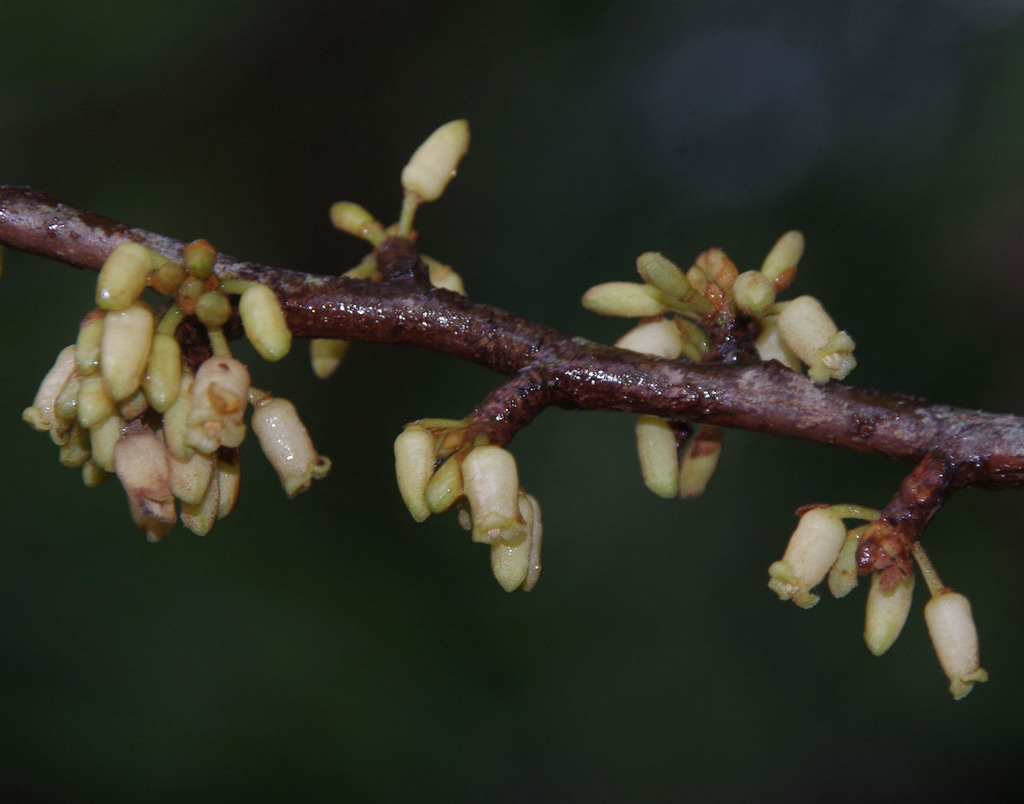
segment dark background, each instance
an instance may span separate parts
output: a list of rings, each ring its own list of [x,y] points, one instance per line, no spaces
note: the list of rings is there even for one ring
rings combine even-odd
[[[447,515],[414,525],[395,491],[390,444],[404,422],[424,416],[463,417],[497,380],[486,371],[431,354],[357,344],[339,375],[323,383],[310,376],[302,342],[283,364],[253,364],[256,382],[294,400],[335,470],[303,497],[288,503],[254,443],[245,444],[242,507],[203,540],[179,528],[155,547],[135,532],[116,483],[91,491],[56,461],[56,449],[19,420],[41,377],[91,304],[93,276],[8,251],[0,289],[0,680],[0,793],[44,800],[587,800],[1000,800],[1020,795],[1024,693],[1022,497],[973,491],[955,496],[929,529],[927,543],[943,579],[971,597],[991,682],[954,704],[924,632],[922,586],[904,634],[886,657],[872,658],[861,639],[864,590],[804,613],[768,592],[766,567],[783,552],[798,505],[822,501],[883,506],[908,468],[863,456],[751,434],[730,432],[718,477],[700,501],[661,501],[643,490],[633,452],[630,417],[549,411],[513,442],[523,483],[545,507],[545,574],[532,594],[505,595],[490,576],[487,555]],[[743,269],[756,267],[779,233],[800,227],[809,241],[796,291],[818,295],[859,344],[851,382],[994,411],[1022,410],[1021,308],[1024,303],[1024,17],[1021,2],[415,2],[4,2],[0,16],[0,182],[29,184],[78,205],[180,238],[206,237],[226,252],[283,266],[338,273],[360,259],[360,244],[329,229],[325,210],[335,199],[357,200],[388,221],[398,214],[400,167],[435,126],[463,115],[473,123],[473,146],[448,194],[418,218],[424,250],[459,268],[473,297],[590,337],[613,341],[626,325],[583,312],[578,297],[595,282],[632,278],[635,255],[656,248],[685,264],[706,247],[723,246]]]

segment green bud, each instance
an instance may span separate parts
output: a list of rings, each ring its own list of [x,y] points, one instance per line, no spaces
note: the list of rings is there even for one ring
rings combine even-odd
[[[866,645],[873,655],[881,656],[891,647],[901,632],[910,610],[915,577],[911,574],[902,580],[890,591],[884,591],[881,584],[882,574],[876,571],[872,576],[867,601],[864,634]]]
[[[190,275],[199,279],[205,279],[211,275],[217,255],[216,249],[205,239],[199,239],[188,244],[183,251],[184,266]]]
[[[90,428],[101,424],[115,413],[115,405],[113,400],[110,396],[101,377],[97,375],[93,375],[80,380],[76,403],[77,417],[83,427]]]
[[[784,234],[775,244],[763,262],[761,272],[768,280],[772,282],[776,290],[780,292],[788,287],[795,277],[798,264],[804,252],[805,244],[803,233],[796,231],[791,231]]]
[[[771,309],[775,303],[776,293],[774,286],[763,274],[757,271],[747,271],[738,275],[733,285],[732,293],[737,307],[740,312],[750,317],[759,319],[764,317]]]
[[[339,230],[368,241],[375,245],[379,245],[384,239],[384,227],[375,219],[371,213],[361,206],[352,202],[335,202],[330,208],[329,214],[332,225]]]
[[[287,326],[282,309],[275,294],[266,285],[254,284],[246,288],[239,301],[239,311],[246,335],[254,347],[264,359],[271,361],[279,360],[287,354],[290,349],[292,335]]]
[[[196,316],[204,325],[219,327],[226,323],[231,314],[231,305],[229,301],[222,293],[214,291],[204,292],[197,300],[194,312]]]
[[[646,252],[638,257],[636,261],[638,272],[645,282],[660,290],[670,297],[681,300],[687,297],[691,292],[691,286],[682,270],[670,260],[657,252]]]
[[[143,385],[145,393],[150,403],[156,411],[162,413],[166,412],[177,399],[181,382],[181,354],[179,344],[173,335],[157,332],[153,338],[152,348],[148,360]]]
[[[667,309],[665,295],[659,290],[647,284],[624,282],[608,282],[590,288],[583,296],[582,303],[585,308],[598,314],[622,317],[648,317],[663,314]]]

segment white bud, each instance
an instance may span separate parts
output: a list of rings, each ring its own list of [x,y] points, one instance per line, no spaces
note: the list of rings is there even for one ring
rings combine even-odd
[[[974,684],[987,681],[989,675],[980,667],[977,633],[968,599],[960,593],[948,591],[928,600],[924,611],[928,632],[942,668],[950,683],[950,693],[958,700],[970,693]]]
[[[857,364],[852,354],[855,344],[847,333],[839,331],[831,318],[817,299],[811,296],[802,296],[784,305],[779,316],[779,330],[782,340],[810,368],[809,375],[814,382],[823,383],[831,379],[844,379]]]
[[[108,310],[121,310],[137,300],[147,285],[152,266],[150,251],[140,244],[132,242],[124,242],[117,246],[106,259],[98,275],[96,289],[96,302],[99,307]]]
[[[655,416],[643,415],[638,418],[635,429],[638,455],[644,482],[647,488],[657,495],[666,498],[674,498],[678,493],[679,462],[676,432],[666,420]]]
[[[122,309],[108,312],[104,319],[100,358],[100,370],[110,396],[117,402],[131,396],[140,388],[151,347],[154,329],[154,317],[151,308],[143,302],[137,301]]]
[[[782,560],[774,563],[769,569],[771,579],[768,585],[783,601],[791,599],[802,608],[811,608],[820,599],[809,591],[819,584],[836,560],[846,537],[846,529],[841,518],[827,508],[813,508],[804,513],[791,537]]]
[[[70,344],[61,351],[52,366],[44,377],[38,389],[32,406],[24,410],[22,418],[35,429],[41,432],[49,431],[54,425],[54,406],[58,396],[71,377],[76,367],[75,355],[76,347]]]
[[[310,437],[293,404],[286,399],[266,397],[257,403],[251,418],[251,423],[264,453],[277,473],[287,496],[291,498],[310,487],[312,479],[325,477],[330,467],[329,459],[317,454]]]
[[[89,375],[99,367],[102,338],[103,322],[103,315],[101,311],[95,310],[81,322],[76,343],[76,364],[80,373],[84,375]]]
[[[408,425],[395,440],[394,446],[396,473],[399,490],[403,500],[414,519],[418,522],[422,522],[430,515],[431,511],[426,499],[426,489],[434,472],[435,456],[434,435],[422,428]]]
[[[666,296],[659,290],[647,284],[625,282],[607,282],[590,288],[583,296],[582,303],[585,308],[598,314],[622,317],[635,317],[639,318],[659,315],[666,311]]]
[[[670,321],[664,318],[639,324],[620,338],[614,345],[620,348],[670,359],[676,359],[682,354],[684,347],[684,340],[678,328]]]
[[[268,361],[276,361],[284,357],[290,349],[292,335],[287,326],[282,309],[276,295],[267,286],[260,284],[248,285],[241,295],[238,307],[244,330],[247,337],[259,354]]]
[[[426,503],[431,513],[441,513],[449,509],[464,493],[460,461],[456,455],[452,455],[444,461],[441,465],[433,474],[425,490],[425,497]]]
[[[902,631],[910,610],[914,585],[914,575],[910,575],[898,582],[892,590],[887,592],[881,588],[882,573],[876,571],[872,576],[866,606],[864,637],[868,649],[876,656],[881,656],[890,648]]]
[[[464,492],[469,501],[472,519],[472,537],[474,541],[489,543],[499,540],[516,542],[525,529],[521,520],[518,503],[519,485],[515,460],[510,452],[498,446],[484,445],[471,449],[462,463],[462,471]]]
[[[778,316],[773,315],[765,317],[761,321],[762,328],[757,338],[755,344],[761,359],[765,361],[776,360],[797,373],[803,369],[799,359],[782,339],[779,331]]]
[[[158,541],[172,528],[176,518],[174,500],[170,487],[166,448],[161,440],[148,429],[136,426],[116,443],[114,457],[115,471],[126,492],[132,518],[150,541]]]
[[[456,174],[456,167],[469,148],[469,126],[467,120],[461,119],[444,124],[436,130],[419,146],[402,172],[401,182],[404,189],[417,195],[421,201],[433,201],[440,197],[450,181]]]

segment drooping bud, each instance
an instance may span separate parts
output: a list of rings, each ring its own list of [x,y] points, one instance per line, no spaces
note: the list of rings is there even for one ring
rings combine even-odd
[[[819,597],[809,591],[819,584],[836,560],[846,537],[846,529],[841,518],[827,508],[813,508],[805,512],[791,537],[782,560],[773,563],[769,569],[770,581],[768,585],[783,601],[791,599],[802,608],[810,608],[818,602]]]
[[[677,299],[684,299],[691,291],[691,286],[682,270],[673,262],[658,252],[646,252],[637,258],[636,263],[638,272],[646,283],[660,290],[670,297]]]
[[[784,305],[779,317],[779,330],[782,340],[809,368],[809,375],[813,381],[820,384],[832,379],[844,379],[857,364],[852,354],[855,344],[846,331],[840,332],[831,318],[817,299],[811,296],[802,296]]]
[[[342,339],[335,339],[319,338],[310,340],[310,353],[312,369],[316,377],[320,379],[326,379],[336,371],[342,362],[349,348],[349,342]]]
[[[173,495],[184,503],[195,505],[202,501],[206,495],[208,487],[214,479],[216,464],[216,455],[196,452],[187,460],[183,461],[169,454],[168,458],[170,487]]]
[[[466,294],[464,283],[462,278],[452,267],[426,255],[421,255],[422,259],[428,268],[428,274],[431,285],[437,288],[451,291],[462,295]]]
[[[638,417],[636,427],[636,436],[638,455],[645,486],[656,495],[666,498],[673,498],[678,494],[679,466],[677,439],[676,432],[668,421],[656,416],[644,415]]]
[[[217,519],[222,519],[234,511],[238,503],[240,491],[240,457],[238,449],[221,448],[218,453],[216,476],[219,492],[219,500],[217,514]]]
[[[910,610],[915,579],[912,573],[900,581],[889,591],[884,591],[881,584],[882,573],[876,571],[872,574],[870,590],[867,597],[864,637],[868,649],[876,656],[881,656],[891,647],[901,632]]]
[[[163,419],[163,427],[164,439],[169,453],[179,460],[187,460],[194,452],[188,441],[189,426],[188,422],[191,411],[191,390],[194,380],[192,373],[185,368],[182,375],[179,388],[179,393],[175,401],[165,413]]]
[[[458,164],[469,148],[469,126],[467,120],[461,119],[444,124],[432,133],[414,153],[409,162],[402,171],[401,182],[404,189],[417,195],[421,201],[433,201],[441,196],[451,179],[455,176]]]
[[[214,356],[205,361],[200,367],[191,385],[187,423],[186,444],[204,453],[210,453],[220,446],[237,447],[244,441],[245,432],[244,413],[247,406],[250,381],[249,373],[244,364],[234,358]],[[169,417],[176,405],[167,411]]]
[[[137,301],[124,308],[108,312],[104,319],[101,345],[100,370],[108,392],[116,402],[132,395],[140,388],[151,346],[154,329],[154,317],[151,308],[143,302]]]
[[[835,598],[842,598],[851,592],[858,584],[858,578],[857,551],[860,541],[856,531],[850,531],[847,535],[836,561],[829,572],[828,583],[830,591]]]
[[[77,418],[83,427],[90,428],[101,424],[116,411],[114,402],[108,393],[105,385],[101,377],[97,375],[81,378],[76,399]]]
[[[99,366],[102,337],[103,321],[104,313],[98,309],[90,312],[81,322],[75,348],[76,365],[81,375],[88,375],[94,372]]]
[[[750,317],[759,319],[764,317],[771,309],[775,303],[776,293],[774,286],[763,274],[757,271],[747,271],[738,275],[732,289],[734,300],[739,311]]]
[[[515,459],[509,451],[495,445],[481,445],[470,450],[462,464],[462,471],[464,492],[469,501],[472,519],[472,537],[474,541],[492,543],[498,540],[517,542],[525,528],[521,520],[518,503],[519,485]]]
[[[449,509],[463,494],[462,472],[458,456],[452,455],[443,462],[430,479],[425,491],[425,500],[431,513],[441,513]]]
[[[641,323],[617,340],[615,346],[637,352],[655,355],[669,359],[676,359],[682,354],[684,347],[684,340],[679,330],[673,322],[665,318]]]
[[[176,518],[174,500],[170,489],[166,447],[152,431],[140,426],[135,426],[116,443],[114,459],[116,473],[126,492],[131,515],[136,524],[145,534],[149,541],[158,541],[172,528]]]
[[[51,429],[54,423],[54,408],[57,398],[75,370],[76,366],[75,355],[76,349],[75,345],[69,345],[60,352],[52,366],[44,377],[38,389],[32,406],[25,409],[22,415],[23,420],[38,431],[45,432]]]
[[[148,283],[153,266],[149,250],[140,244],[132,242],[123,242],[114,249],[107,258],[98,275],[96,287],[96,302],[98,307],[107,310],[122,310],[137,300]]]
[[[395,440],[394,447],[397,482],[403,500],[414,519],[418,522],[424,521],[431,513],[426,498],[426,489],[434,471],[435,455],[434,436],[425,429],[414,426],[407,426]]]
[[[539,505],[533,496],[520,491],[519,500],[519,510],[526,526],[523,531],[521,537],[514,541],[499,540],[491,544],[491,565],[494,576],[505,591],[511,592],[517,589],[529,591],[536,585],[541,569],[540,554],[541,550],[542,528]]]
[[[256,403],[251,419],[252,427],[258,438],[263,451],[275,470],[289,499],[310,487],[312,480],[324,477],[330,469],[330,459],[317,454],[310,437],[293,404],[289,400],[267,396]]]
[[[65,443],[60,446],[59,455],[59,462],[62,466],[71,467],[80,467],[91,457],[89,435],[89,431],[76,422],[69,432],[69,436]]]
[[[757,338],[755,344],[761,359],[765,361],[776,360],[797,373],[803,369],[799,359],[782,339],[779,331],[778,316],[772,315],[766,317],[761,320],[762,329]]]
[[[275,361],[284,357],[290,349],[292,335],[288,328],[279,302],[275,294],[266,285],[254,284],[246,288],[240,298],[238,309],[246,335],[259,354],[268,361]]]
[[[197,535],[204,536],[208,534],[219,517],[218,516],[220,497],[219,485],[217,475],[214,473],[206,487],[205,492],[197,502],[183,502],[181,509],[181,520],[185,527]],[[209,458],[211,465],[216,463],[216,458]]]
[[[582,305],[590,311],[603,315],[640,318],[659,315],[667,310],[665,294],[648,284],[615,281],[597,285],[589,289],[582,298]]]
[[[702,495],[714,474],[721,454],[724,431],[719,426],[703,425],[691,438],[685,447],[680,467],[678,488],[680,496],[685,499],[691,499]]]
[[[91,459],[98,467],[109,473],[114,472],[114,451],[117,443],[121,436],[121,431],[124,425],[123,419],[118,415],[111,415],[100,424],[90,428]]]
[[[121,401],[117,405],[117,412],[124,420],[129,420],[140,417],[149,407],[149,402],[143,390],[141,388],[129,397]]]
[[[929,634],[941,666],[950,683],[950,692],[957,701],[970,693],[974,684],[988,681],[988,674],[980,665],[977,633],[968,599],[961,594],[949,590],[930,599],[926,605],[924,613]]]
[[[520,497],[520,512],[530,533],[530,547],[529,566],[526,577],[521,586],[522,591],[529,592],[534,588],[538,580],[542,567],[541,557],[543,530],[541,509],[537,500],[533,495],[522,493]]]
[[[797,267],[805,249],[805,241],[802,233],[794,230],[786,233],[777,241],[763,262],[760,272],[773,283],[776,291],[780,292],[788,287],[796,276]]]
[[[180,391],[181,375],[181,354],[179,344],[173,335],[160,332],[155,332],[143,382],[143,389],[151,405],[157,412],[164,413],[174,404]]]

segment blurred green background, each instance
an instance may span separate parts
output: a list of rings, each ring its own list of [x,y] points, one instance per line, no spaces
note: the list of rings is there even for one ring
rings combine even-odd
[[[1023,497],[972,491],[957,495],[934,521],[926,540],[944,580],[971,596],[991,682],[954,704],[926,638],[920,595],[903,637],[879,660],[861,642],[863,590],[804,613],[766,590],[767,565],[782,554],[799,505],[821,501],[884,505],[908,467],[748,433],[730,433],[717,479],[700,501],[662,501],[644,491],[634,459],[630,417],[549,411],[513,442],[522,481],[545,508],[545,571],[535,592],[507,596],[490,577],[487,554],[446,515],[416,526],[403,508],[392,479],[391,442],[404,422],[424,416],[464,416],[498,380],[484,370],[431,354],[360,344],[334,379],[314,381],[301,346],[282,365],[254,364],[256,382],[295,401],[334,472],[302,498],[288,503],[254,444],[245,444],[242,507],[203,540],[179,528],[156,547],[135,532],[117,484],[86,491],[48,440],[19,421],[43,374],[91,304],[93,276],[8,251],[0,288],[0,537],[1,794],[7,800],[205,801],[274,800],[626,801],[1020,799],[1024,750]],[[0,182],[31,185],[75,204],[180,238],[206,237],[226,252],[278,265],[334,274],[360,259],[360,244],[329,229],[325,210],[336,199],[356,200],[390,221],[401,201],[397,175],[411,151],[439,123],[468,116],[474,141],[456,182],[418,220],[424,249],[459,268],[473,297],[589,337],[614,341],[626,325],[585,313],[577,300],[592,283],[631,277],[636,254],[656,248],[684,263],[716,245],[750,269],[785,229],[804,230],[809,244],[796,291],[817,294],[859,343],[855,383],[971,407],[1020,412],[1024,386],[1020,355],[1024,280],[1024,4],[1016,0],[890,2],[337,2],[3,2],[0,14]]]

